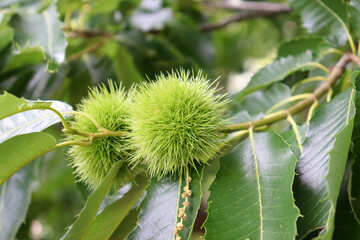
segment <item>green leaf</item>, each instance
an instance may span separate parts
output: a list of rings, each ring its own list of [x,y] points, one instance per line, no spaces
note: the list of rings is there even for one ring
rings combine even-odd
[[[58,11],[61,15],[66,14],[67,11],[74,11],[81,8],[84,4],[88,4],[92,2],[86,3],[85,3],[81,0],[59,0],[61,1],[57,1],[56,3]]]
[[[12,15],[14,10],[16,7],[12,6],[14,7],[11,7],[0,12],[0,28],[2,31],[4,27],[6,27],[8,22]],[[4,5],[3,7],[1,2],[0,4],[0,8],[4,8]]]
[[[25,48],[32,47],[39,47],[43,50],[48,63],[48,70],[53,71],[57,70],[59,64],[65,60],[65,51],[67,43],[58,18],[58,14],[54,5],[52,5],[48,8],[40,13],[27,13],[15,14],[12,18],[10,22],[11,27],[14,29],[14,41],[16,48],[20,51]]]
[[[20,99],[13,95],[9,93],[6,92],[2,95],[0,95],[0,119],[2,119],[14,114],[20,112],[32,109],[34,107],[43,107],[41,106],[47,107],[51,106],[51,102],[45,102],[28,101],[23,98]]]
[[[36,178],[35,179],[36,164],[31,163],[21,169],[8,179],[0,188],[0,239],[13,239],[18,229],[24,220],[30,200]],[[34,111],[19,113],[11,116],[4,119],[0,120],[0,143],[16,135],[41,131],[51,125],[60,121],[60,119],[52,112],[48,111],[32,110]],[[27,106],[29,101],[17,98],[11,94],[5,93],[4,95],[0,95],[0,110],[1,114],[5,112],[11,113],[11,109],[17,110],[19,105]],[[56,101],[52,103],[53,107],[60,111],[65,110],[72,110],[70,105]],[[47,102],[42,104],[48,105],[50,103]]]
[[[0,185],[2,184],[10,177],[21,168],[36,158],[54,149],[56,144],[56,140],[53,136],[46,133],[39,132],[35,133],[30,133],[16,136],[7,140],[0,144],[0,157],[1,155],[0,164]]]
[[[20,99],[13,95],[8,93],[0,95],[0,142],[4,141],[14,136],[21,134],[33,132],[40,131],[56,123],[60,122],[60,118],[52,111],[48,110],[30,110],[37,107],[48,107],[50,106],[55,109],[62,113],[65,118],[71,116],[71,114],[66,114],[66,112],[72,111],[72,107],[64,102],[56,101],[30,101],[23,98]]]
[[[237,100],[241,100],[245,96],[253,92],[264,88],[273,83],[278,82],[282,80],[287,76],[299,70],[305,70],[315,68],[314,63],[315,65],[311,51],[309,50],[301,54],[294,56],[290,56],[276,60],[272,63],[259,70],[252,78],[249,83],[244,89],[234,96]]]
[[[296,169],[297,174],[294,184],[294,194],[296,203],[304,217],[299,219],[298,224],[298,229],[299,237],[302,238],[312,231],[318,228],[323,228],[320,239],[331,239],[332,234],[334,227],[334,221],[336,205],[347,159],[353,127],[355,111],[354,104],[355,91],[351,87],[338,95],[331,101],[321,106],[316,112],[310,122],[306,135],[301,156]]]
[[[101,0],[94,0],[87,2],[82,1],[84,0],[60,0],[62,1],[57,1],[58,10],[61,14],[65,14],[68,11],[76,11],[82,8],[85,4],[89,5],[89,9],[87,13],[89,18],[102,14],[105,16],[109,16],[104,14],[112,14],[114,11],[119,10],[119,2],[122,0],[109,0],[105,2]]]
[[[288,86],[282,83],[275,83],[270,86],[264,90],[260,90],[253,93],[246,97],[240,101],[233,99],[230,104],[231,110],[230,115],[232,124],[235,124],[247,122],[260,119],[265,115],[270,113],[266,112],[272,107],[278,103],[290,97],[291,97],[291,91]],[[280,121],[270,127],[274,129],[278,131],[282,131],[288,127],[288,121]],[[280,106],[272,111],[273,112],[281,110],[291,106],[291,102]]]
[[[252,94],[248,96],[242,101],[237,101],[235,100],[231,102],[231,113],[246,112],[251,116],[251,120],[259,119],[259,118],[263,117],[266,111],[279,102],[288,98],[291,96],[291,92],[290,88],[286,85],[282,83],[276,83],[262,91],[257,91]],[[235,122],[238,123],[240,122]]]
[[[350,35],[348,29],[348,25],[347,6],[343,1],[339,0],[304,0],[300,1],[296,0],[290,0],[290,6],[300,15],[302,19],[303,25],[310,33],[317,33],[325,35],[330,42],[336,46],[341,46],[345,45]]]
[[[358,125],[357,128],[354,128],[353,135],[353,139],[357,139],[357,142],[354,142],[354,153],[356,154],[355,160],[351,171],[352,172],[351,177],[351,184],[349,187],[350,193],[351,207],[357,219],[359,219],[360,215],[360,166],[359,155],[359,150],[355,150],[356,149],[358,148],[359,130]]]
[[[139,181],[137,186],[134,184],[131,190],[125,194],[122,198],[116,201],[112,204],[108,206],[98,215],[96,217],[89,229],[87,234],[85,238],[87,240],[95,240],[108,239],[117,228],[123,220],[127,215],[137,201],[142,195],[149,183],[146,179],[142,179]]]
[[[281,43],[281,44],[278,49],[278,58],[282,57],[286,57],[290,55],[297,55],[307,51],[307,50],[311,50],[312,53],[318,56],[320,56],[324,54],[332,48],[332,46],[321,37],[317,36],[306,36],[308,37],[297,38]]]
[[[3,30],[0,26],[0,51],[1,51],[10,44],[13,36],[13,32],[11,28],[9,27],[5,27]],[[0,15],[0,20],[1,18],[1,13]],[[1,19],[0,22],[1,24]]]
[[[1,71],[2,74],[10,72],[13,72],[18,69],[22,69],[30,65],[34,65],[43,62],[43,53],[38,49],[32,48],[29,48],[22,50],[21,53],[15,55],[11,55],[6,65]]]
[[[360,129],[360,112],[357,111],[355,116],[354,123],[354,127],[352,137],[353,148],[354,158],[354,162],[352,166],[351,173],[351,185],[349,186],[350,194],[351,205],[355,215],[360,220],[360,133],[359,135]],[[353,73],[351,81],[356,85],[356,98],[355,105],[356,109],[360,109],[360,75],[358,71]]]
[[[296,157],[298,159],[299,159],[301,155],[300,148],[298,141],[297,141],[295,133],[293,129],[290,130],[285,132],[283,132],[280,134],[284,141],[289,145],[291,150]],[[300,139],[302,145],[306,137],[307,125],[306,123],[300,126],[297,126]]]
[[[131,232],[127,238],[128,240],[147,239],[172,239],[174,234],[175,222],[180,222],[180,218],[177,215],[177,209],[183,207],[184,200],[181,196],[182,190],[186,185],[184,176],[180,179],[165,177],[159,180],[155,178],[151,179],[150,185],[147,189],[147,193],[140,206],[141,211],[139,215],[139,221],[135,229]],[[187,219],[183,221],[184,226],[184,230],[179,233],[181,239],[190,239],[194,223],[201,201],[201,182],[203,171],[203,166],[201,166],[196,169],[190,169],[190,177],[192,178],[189,187],[193,194],[189,197],[190,207],[186,208]]]
[[[301,85],[299,82],[304,79],[309,78],[309,72],[311,71],[303,71],[299,70],[301,71],[296,71],[295,73],[291,74],[284,79],[283,82],[284,84],[288,85],[291,89],[293,96],[296,89],[299,93],[303,93],[305,92],[301,90],[303,89],[296,87],[299,85]],[[300,91],[298,90],[300,89]]]
[[[351,26],[355,29],[355,32],[358,37],[360,36],[360,1],[358,0],[350,0],[349,4],[350,22]]]
[[[96,189],[93,192],[89,197],[84,207],[78,216],[76,220],[62,239],[65,240],[70,240],[85,239],[88,233],[92,223],[93,223],[98,210],[104,198],[108,192],[113,182],[115,177],[123,162],[120,161],[115,163],[109,172],[104,179],[100,186]]]
[[[220,169],[213,183],[210,188],[208,218],[205,223],[206,231],[206,240],[217,239],[262,239],[266,240],[277,239],[294,239],[296,235],[296,220],[299,216],[299,212],[295,205],[291,190],[294,176],[294,171],[296,159],[290,150],[288,145],[279,136],[274,133],[269,132],[267,133],[255,133],[253,137],[253,143],[250,138],[242,142],[229,153],[220,159]]]
[[[333,237],[334,240],[353,239],[360,239],[360,226],[358,220],[355,219],[354,213],[350,205],[348,192],[347,190],[349,182],[349,175],[351,168],[352,163],[353,165],[353,158],[351,157],[347,164],[345,172],[343,181],[341,185],[340,192],[336,208],[335,223],[335,229]]]
[[[125,239],[128,234],[136,227],[140,210],[135,208],[136,209],[132,209],[121,223],[120,225],[109,239],[112,240],[114,240]]]
[[[0,239],[14,239],[17,232],[20,226],[23,222],[27,214],[28,207],[30,203],[31,199],[31,194],[35,186],[36,174],[36,162],[32,162],[26,166],[21,169],[16,173],[8,180],[0,186]]]
[[[101,0],[94,0],[92,1],[91,2],[92,6],[89,12],[90,17],[91,16],[95,16],[97,15],[106,13],[111,14],[118,10],[119,6],[119,4],[121,0],[109,0],[105,3]],[[84,4],[86,4],[82,1],[80,1]],[[88,4],[90,3],[86,3]]]

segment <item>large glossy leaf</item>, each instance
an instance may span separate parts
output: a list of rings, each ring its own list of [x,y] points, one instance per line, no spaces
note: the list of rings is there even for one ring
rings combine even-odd
[[[320,56],[322,55],[332,48],[332,46],[327,42],[326,42],[324,38],[316,36],[310,36],[312,37],[307,36],[309,37],[305,37],[293,39],[289,41],[284,42],[279,46],[278,51],[278,58],[283,57],[285,57],[291,55],[297,55],[307,51],[307,50],[311,50],[312,53],[318,55],[316,56]]]
[[[217,239],[261,239],[265,240],[292,239],[296,236],[296,220],[299,216],[299,212],[295,205],[291,190],[294,176],[294,172],[296,160],[289,147],[280,137],[274,133],[269,132],[267,133],[258,133],[254,134],[253,141],[249,138],[242,142],[229,153],[220,159],[220,169],[213,183],[210,188],[210,193],[208,214],[208,218],[205,223],[206,231],[206,240]]]
[[[7,45],[11,43],[13,34],[13,32],[11,28],[6,26],[4,27],[1,26],[1,22],[2,16],[0,12],[0,51],[2,51]]]
[[[62,113],[65,118],[72,115],[65,112],[72,111],[72,107],[64,102],[56,101],[30,101],[23,98],[20,99],[13,95],[8,93],[0,95],[0,142],[4,141],[14,136],[21,134],[33,132],[40,131],[56,123],[60,122],[60,118],[52,111],[48,110],[30,110],[37,107],[48,107],[50,106],[55,109]]]
[[[296,170],[297,174],[294,184],[294,194],[296,201],[296,205],[300,208],[301,214],[305,216],[299,219],[298,224],[298,229],[299,237],[302,238],[309,232],[318,228],[323,228],[321,234],[323,239],[331,239],[332,234],[334,227],[334,221],[336,205],[347,159],[353,127],[355,110],[354,105],[355,90],[350,88],[337,95],[332,101],[321,106],[316,112],[310,123],[303,146],[303,150]]]
[[[6,92],[2,95],[0,95],[0,107],[1,105],[0,112],[0,119],[2,119],[19,112],[29,110],[33,107],[40,107],[45,106],[43,107],[48,107],[52,104],[49,102],[38,102],[40,103],[35,102],[33,103],[28,101],[23,98],[20,99],[13,95],[9,93]]]
[[[126,239],[126,236],[136,227],[140,210],[138,209],[132,209],[125,218],[120,225],[109,239],[110,240],[115,240]]]
[[[360,219],[360,169],[359,150],[358,151],[359,141],[359,129],[357,125],[357,128],[354,128],[353,135],[353,141],[355,137],[358,141],[354,143],[354,153],[356,154],[352,168],[351,172],[351,183],[349,187],[350,193],[350,202],[352,210],[355,215],[357,219]]]
[[[184,200],[181,196],[182,190],[185,185],[185,178],[165,177],[160,180],[153,178],[150,183],[145,197],[140,206],[141,211],[139,215],[139,221],[135,229],[131,232],[127,238],[128,240],[147,239],[172,239],[174,234],[175,222],[180,220],[177,216],[177,209],[183,207]],[[190,206],[186,210],[187,219],[183,222],[184,226],[184,230],[179,232],[181,239],[190,239],[194,223],[201,201],[201,183],[203,168],[199,166],[197,170],[193,169],[190,170],[190,176],[192,180],[190,183],[190,188],[193,194],[189,198]]]
[[[23,222],[27,214],[28,207],[30,203],[31,198],[31,194],[35,186],[36,174],[36,162],[32,162],[26,166],[21,169],[16,173],[7,181],[0,186],[0,239],[13,239],[15,236],[20,226]]]
[[[36,133],[30,133],[16,136],[7,140],[0,144],[0,167],[0,185],[4,183],[7,179],[24,166],[36,158],[40,156],[53,149],[56,144],[56,140],[53,136],[46,133],[38,132]]]
[[[48,68],[51,72],[57,70],[59,64],[65,60],[65,49],[67,44],[64,33],[63,33],[56,9],[55,5],[51,5],[49,8],[39,13],[27,13],[15,14],[12,18],[10,22],[11,27],[14,29],[14,42],[16,47],[20,52],[22,48],[33,47],[39,47],[43,50],[48,63]]]
[[[354,122],[354,127],[352,137],[354,158],[354,162],[352,166],[351,173],[351,182],[350,180],[351,185],[349,186],[350,194],[351,205],[355,215],[360,220],[360,133],[360,112],[357,110]],[[355,72],[352,76],[352,80],[356,87],[356,99],[355,103],[356,109],[360,109],[360,74],[356,74],[359,72]]]
[[[235,96],[236,99],[240,100],[245,96],[250,93],[264,88],[273,83],[283,80],[287,76],[296,71],[310,69],[314,68],[314,62],[312,53],[309,50],[299,55],[285,57],[274,61],[274,62],[259,70],[252,78],[247,86]]]
[[[34,173],[36,169],[36,163],[31,163],[21,169],[0,186],[0,239],[12,239],[25,218],[33,189],[34,184],[36,179]],[[4,119],[0,120],[0,143],[8,139],[17,135],[22,139],[22,134],[41,131],[51,125],[61,121],[54,113],[50,111],[32,110],[33,111],[24,112],[13,115]],[[50,102],[36,102],[18,98],[8,93],[0,95],[0,118],[13,114],[21,110],[36,106],[50,106],[50,105],[61,112],[72,110],[71,106],[58,101]],[[35,144],[43,144],[37,141],[35,136],[31,141]],[[52,142],[51,146],[54,144],[53,139],[49,137]],[[5,161],[2,157],[0,162]],[[10,152],[13,149],[9,148]],[[24,148],[29,147],[29,145]]]
[[[299,143],[296,137],[295,133],[293,129],[290,130],[285,132],[283,132],[280,134],[285,142],[288,143],[289,146],[293,153],[296,157],[298,159],[300,158],[301,154]],[[297,128],[301,144],[303,144],[304,141],[306,137],[307,126],[308,127],[306,123],[305,123],[301,126],[297,126]]]
[[[120,162],[115,163],[109,172],[104,179],[100,186],[94,190],[92,194],[89,197],[84,207],[78,216],[78,217],[74,223],[69,229],[69,230],[62,239],[65,240],[70,240],[85,239],[89,231],[91,224],[93,223],[98,210],[104,198],[112,185],[117,173],[123,162],[119,161]]]
[[[345,45],[349,33],[347,28],[348,24],[347,7],[343,1],[339,0],[300,0],[302,1],[294,0],[290,0],[290,6],[300,15],[302,19],[303,25],[310,33],[315,33],[324,34],[330,42],[338,46]]]
[[[335,223],[335,229],[333,237],[333,240],[354,239],[360,239],[360,226],[359,222],[355,217],[354,213],[352,209],[349,201],[350,201],[347,189],[348,189],[349,179],[349,173],[351,168],[352,162],[352,157],[348,164],[347,164],[345,172],[343,181],[341,185],[340,191],[336,208]]]
[[[137,201],[142,195],[149,183],[147,179],[143,178],[139,181],[137,181],[138,185],[134,185],[130,191],[128,192],[121,198],[105,208],[99,215],[97,215],[94,221],[90,227],[88,232],[85,238],[87,240],[97,240],[108,239],[114,232],[123,220],[127,215]]]

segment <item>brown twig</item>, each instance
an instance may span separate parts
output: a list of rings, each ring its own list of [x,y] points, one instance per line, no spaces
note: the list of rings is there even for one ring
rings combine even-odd
[[[326,82],[317,89],[315,91],[310,97],[306,98],[290,108],[286,109],[265,117],[259,120],[221,127],[218,130],[225,133],[229,133],[241,130],[245,130],[251,127],[258,127],[272,124],[280,120],[287,118],[288,115],[294,115],[304,110],[310,106],[316,101],[318,100],[328,92],[335,84],[337,80],[341,77],[345,70],[347,64],[352,61],[356,63],[360,68],[360,58],[352,53],[345,53],[340,59],[332,70],[328,77]]]
[[[261,17],[265,17],[289,12],[291,10],[286,4],[282,4],[263,2],[251,2],[243,1],[242,3],[236,4],[224,2],[212,3],[206,2],[202,2],[210,5],[214,7],[226,9],[237,10],[250,10],[250,12],[246,12],[238,13],[234,15],[228,19],[215,23],[204,23],[199,25],[199,30],[202,32],[208,32],[226,27],[227,26],[232,23],[255,18]],[[95,51],[105,44],[109,39],[115,37],[114,33],[97,30],[73,30],[67,28],[63,29],[66,34],[67,38],[91,38],[100,37],[104,39],[83,50],[68,57],[67,58],[68,61],[72,61],[80,58],[87,54]],[[149,31],[148,34],[157,34],[162,31]]]
[[[80,38],[78,37],[85,38],[104,37],[112,37],[113,35],[112,33],[103,31],[93,30],[73,30],[65,28],[62,30],[66,33],[66,37],[69,38]]]
[[[89,53],[94,52],[104,45],[104,44],[111,38],[107,37],[97,42],[89,47],[84,49],[81,51],[71,55],[66,58],[67,61],[72,61],[80,58]]]
[[[205,23],[200,25],[199,27],[202,32],[209,32],[215,30],[221,29],[227,26],[232,23],[255,18],[271,16],[279,14],[285,12],[277,12],[257,11],[253,11],[255,12],[239,13],[235,14],[231,17],[225,20],[215,23]]]
[[[241,11],[239,10],[245,10],[247,11],[235,14],[233,16],[226,20],[221,21],[217,23],[206,23],[199,26],[200,30],[203,32],[207,32],[223,28],[232,23],[254,18],[271,16],[290,12],[291,8],[286,4],[265,2],[257,2],[243,1],[239,3],[221,2],[212,2],[207,1],[203,2],[200,2],[207,6],[224,9]]]
[[[238,3],[228,2],[219,2],[203,1],[205,2],[200,2],[202,3],[206,6],[208,6],[220,9],[235,10],[239,11],[240,10],[254,11],[275,12],[279,13],[280,12],[290,12],[291,8],[286,4],[281,3],[261,2],[246,1],[242,1]]]
[[[254,2],[244,1],[238,4],[231,3],[225,2],[210,2],[207,1],[203,2],[199,2],[207,6],[231,10],[247,10],[247,12],[237,13],[231,17],[225,20],[215,23],[203,23],[198,26],[201,32],[208,32],[220,29],[225,27],[232,23],[255,18],[271,16],[290,12],[291,10],[289,6],[285,4],[274,3],[264,2]],[[80,30],[62,29],[65,31],[68,38],[75,38],[80,37],[84,38],[103,37],[111,37],[115,34],[108,32],[96,30]],[[158,30],[151,30],[146,33],[153,34],[158,34],[162,32]]]

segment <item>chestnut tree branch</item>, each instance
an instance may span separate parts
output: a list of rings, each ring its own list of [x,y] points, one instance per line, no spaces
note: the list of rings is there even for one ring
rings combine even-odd
[[[262,11],[252,11],[254,12],[249,12],[239,13],[235,14],[229,18],[216,23],[205,23],[200,25],[199,27],[202,32],[208,32],[224,28],[230,24],[235,22],[239,22],[250,19],[262,17],[266,17],[288,12],[278,11],[280,12]]]
[[[232,23],[254,18],[271,16],[290,12],[291,8],[286,4],[279,3],[261,2],[243,1],[238,3],[224,2],[214,2],[207,1],[203,2],[200,2],[207,6],[219,9],[224,9],[240,11],[245,11],[247,12],[242,12],[235,14],[229,18],[225,20],[215,23],[206,23],[199,26],[202,32],[207,32],[223,28]]]
[[[262,17],[266,17],[280,14],[287,13],[291,11],[290,7],[286,4],[265,2],[259,2],[243,1],[239,3],[221,2],[212,2],[207,1],[203,2],[199,2],[207,6],[223,9],[234,10],[238,11],[242,10],[246,10],[246,12],[237,13],[227,19],[214,23],[203,23],[198,25],[200,32],[208,32],[226,27],[230,24],[235,22],[239,22],[250,19]],[[75,38],[79,37],[86,38],[101,37],[110,38],[114,36],[115,34],[108,32],[96,30],[74,30],[65,28],[66,36],[69,38]],[[147,33],[152,34],[158,34],[162,31],[152,30]]]
[[[69,38],[80,38],[78,37],[85,38],[104,37],[112,37],[113,35],[112,33],[103,31],[93,30],[73,30],[68,28],[64,28],[63,30],[66,34],[66,37]]]
[[[239,3],[225,1],[223,2],[217,2],[205,1],[203,2],[199,2],[207,6],[212,7],[220,9],[235,10],[239,11],[240,10],[256,11],[273,12],[277,13],[284,12],[291,12],[291,8],[286,4],[280,3],[263,2],[245,1],[237,2]]]
[[[225,133],[229,133],[241,130],[245,130],[252,126],[253,128],[272,124],[278,121],[285,119],[290,115],[294,115],[299,113],[304,110],[310,106],[316,101],[320,100],[326,93],[332,89],[336,82],[342,75],[346,69],[346,65],[350,62],[356,63],[360,68],[360,58],[352,53],[345,53],[340,59],[334,67],[328,77],[326,82],[318,88],[315,91],[312,95],[299,102],[295,105],[289,108],[270,115],[263,118],[259,120],[232,125],[224,126],[218,129],[220,131]]]
[[[71,55],[66,58],[67,61],[72,61],[80,58],[84,56],[85,55],[89,54],[96,51],[104,45],[105,45],[110,38],[108,37],[104,37],[103,39],[98,42],[97,42],[89,47],[82,50],[82,51],[75,53]]]

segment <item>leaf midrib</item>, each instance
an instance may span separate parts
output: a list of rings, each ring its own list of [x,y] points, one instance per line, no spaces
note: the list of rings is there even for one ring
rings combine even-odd
[[[253,131],[254,130],[250,129],[249,134],[249,135],[251,142],[254,159],[256,173],[257,185],[258,194],[259,208],[260,226],[260,240],[263,240],[263,223],[262,206],[261,191],[260,178],[259,174],[258,163],[255,146],[254,142]]]

